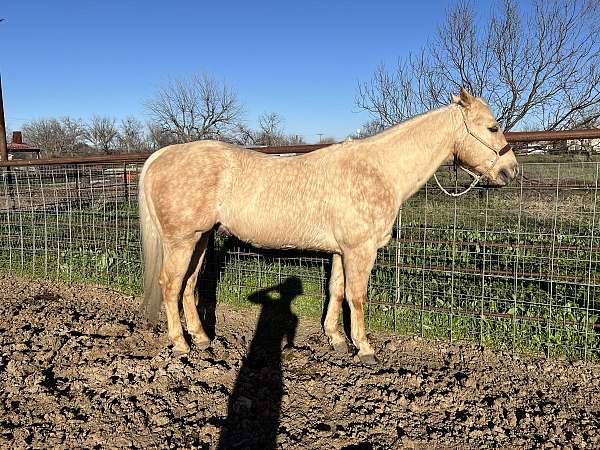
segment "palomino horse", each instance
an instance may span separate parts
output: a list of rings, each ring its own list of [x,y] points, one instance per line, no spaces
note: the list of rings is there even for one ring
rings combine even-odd
[[[461,89],[460,96],[453,96],[450,105],[413,118],[371,137],[330,146],[304,155],[284,158],[271,156],[218,141],[203,141],[170,146],[154,153],[145,163],[140,178],[139,200],[145,269],[145,309],[148,320],[156,320],[163,298],[168,322],[168,335],[177,354],[190,350],[183,334],[178,305],[181,295],[188,331],[196,345],[204,349],[211,343],[199,319],[193,292],[206,247],[208,233],[220,225],[242,240],[259,247],[318,250],[334,254],[329,288],[330,299],[323,329],[336,351],[348,351],[345,338],[338,327],[342,300],[346,297],[351,311],[351,338],[363,363],[372,364],[376,361],[365,331],[363,310],[369,276],[378,250],[390,240],[394,221],[402,203],[420,189],[444,161],[454,157],[464,167],[497,185],[506,185],[517,173],[517,162],[487,104]]]

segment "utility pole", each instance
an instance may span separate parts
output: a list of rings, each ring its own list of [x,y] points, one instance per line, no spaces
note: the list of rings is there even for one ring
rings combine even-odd
[[[4,113],[2,93],[1,76],[0,77],[0,161],[8,161],[8,154],[7,149],[6,134]]]
[[[0,161],[8,161],[8,157],[6,137],[5,119],[4,114],[3,101],[2,94],[1,75],[0,77]],[[3,17],[0,22],[5,21]]]
[[[319,137],[319,144],[322,143],[322,137],[324,133],[317,133],[317,134]]]

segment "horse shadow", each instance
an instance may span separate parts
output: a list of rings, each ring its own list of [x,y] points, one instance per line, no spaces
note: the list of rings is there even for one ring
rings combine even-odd
[[[198,277],[195,293],[198,312],[204,329],[211,340],[216,337],[216,311],[218,284],[227,262],[227,256],[230,251],[246,245],[233,236],[224,235],[214,230],[209,235],[203,266]],[[330,299],[328,294],[332,263],[330,255],[324,261],[324,277],[322,283],[322,290],[325,294],[321,319],[321,326],[324,323]],[[345,300],[342,304],[342,319],[341,323],[344,332],[349,339],[350,335],[350,308]],[[282,252],[263,250],[262,253],[266,255],[278,255]],[[197,248],[192,258],[192,267],[199,257]],[[220,245],[216,245],[216,239],[215,234],[220,234],[222,240]],[[294,256],[294,252],[286,251],[286,254]]]
[[[297,316],[291,311],[291,302],[303,292],[301,281],[296,277],[289,277],[276,286],[255,292],[248,297],[249,301],[261,306],[255,333],[246,356],[243,361],[233,390],[228,403],[228,411],[221,432],[217,449],[246,448],[256,448],[269,449],[276,448],[276,440],[279,428],[281,403],[284,391],[282,368],[282,358],[285,350],[293,347],[298,320]]]

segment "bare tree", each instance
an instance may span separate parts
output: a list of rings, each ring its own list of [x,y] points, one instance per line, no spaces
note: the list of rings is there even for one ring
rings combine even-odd
[[[336,138],[332,136],[325,136],[320,139],[319,143],[324,144],[333,144],[337,142]]]
[[[297,134],[289,134],[285,137],[286,141],[287,142],[283,145],[301,145],[306,143],[304,139],[301,135]]]
[[[380,122],[375,120],[371,120],[363,124],[358,137],[363,138],[371,136],[383,131],[384,127]]]
[[[260,115],[258,119],[258,129],[254,131],[241,122],[237,124],[232,135],[231,140],[239,145],[250,146],[273,146],[294,145],[303,144],[304,140],[299,134],[286,134],[283,127],[284,119],[279,113],[273,112],[265,112]]]
[[[182,78],[173,80],[163,87],[159,89],[154,98],[147,102],[146,107],[154,123],[162,128],[163,132],[172,134],[176,142],[187,142],[203,139],[218,139],[228,132],[240,118],[243,110],[233,89],[207,75],[196,75],[189,78]]]
[[[150,122],[146,124],[148,133],[149,144],[150,150],[157,150],[164,147],[169,145],[176,144],[177,142],[175,135],[164,129],[162,126],[155,123]]]
[[[81,152],[85,147],[85,128],[82,121],[68,117],[64,117],[60,119],[53,118],[49,119],[40,119],[32,120],[23,124],[22,129],[24,135],[24,139],[29,143],[41,149],[46,156],[62,154],[73,154]]]
[[[243,146],[252,146],[256,145],[257,139],[257,135],[256,131],[248,127],[245,123],[239,122],[234,127],[230,135],[227,140],[235,144]]]
[[[498,0],[487,22],[479,21],[471,3],[464,1],[456,2],[448,11],[447,18],[439,28],[434,38],[419,52],[399,61],[392,71],[381,65],[376,69],[372,79],[359,84],[356,102],[358,107],[369,112],[373,120],[385,126],[390,126],[420,112],[446,104],[449,94],[464,86],[473,93],[488,99],[498,118],[507,131],[515,127],[541,127],[547,129],[569,128],[593,121],[600,116],[600,42],[597,38],[600,27],[600,3],[596,0],[534,0],[532,9],[525,9],[517,0]]]
[[[285,137],[282,129],[283,119],[279,113],[271,112],[269,113],[264,113],[260,115],[258,120],[259,128],[256,145],[263,145],[267,146],[284,145]]]
[[[374,135],[384,130],[385,128],[379,121],[375,120],[369,120],[362,125],[361,128],[354,133],[348,134],[347,139],[353,140],[366,138]]]
[[[86,138],[95,149],[107,153],[112,153],[115,149],[115,145],[117,142],[118,131],[115,119],[104,116],[93,116],[90,123],[86,127]]]
[[[129,117],[122,120],[120,126],[117,136],[117,146],[120,151],[127,152],[135,152],[146,151],[150,149],[150,145],[148,137],[145,132],[144,126],[140,121],[133,117]]]

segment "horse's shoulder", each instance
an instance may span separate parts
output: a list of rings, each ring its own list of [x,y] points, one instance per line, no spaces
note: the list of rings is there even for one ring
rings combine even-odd
[[[347,180],[354,195],[364,200],[368,203],[384,209],[393,208],[396,203],[395,192],[393,181],[374,159],[370,158],[368,154],[357,154],[343,159],[340,163],[340,169],[342,177]]]

